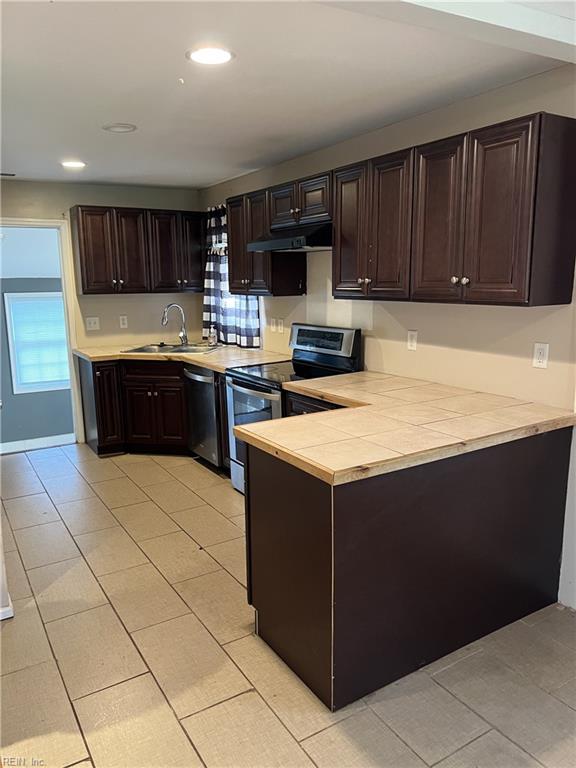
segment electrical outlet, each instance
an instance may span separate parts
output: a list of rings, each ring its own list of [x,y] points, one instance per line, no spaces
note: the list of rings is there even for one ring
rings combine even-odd
[[[284,334],[284,326],[283,319],[279,318],[278,320],[277,318],[277,325],[278,333]]]
[[[418,334],[417,330],[409,330],[407,337],[407,349],[410,351],[416,351],[417,347],[417,338]]]
[[[126,315],[123,315],[119,316],[119,325],[121,329],[127,329],[128,327],[128,318]]]
[[[270,318],[270,328],[271,332],[276,332],[277,328],[276,322],[276,318]]]
[[[539,342],[534,343],[532,366],[536,368],[545,369],[548,367],[549,348],[549,343]]]
[[[86,331],[96,331],[100,330],[100,317],[85,317],[85,323]]]

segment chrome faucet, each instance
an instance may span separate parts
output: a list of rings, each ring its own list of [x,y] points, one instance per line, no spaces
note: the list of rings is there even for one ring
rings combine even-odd
[[[184,311],[180,305],[176,303],[169,303],[164,309],[161,322],[162,326],[166,326],[168,322],[168,313],[170,309],[174,308],[180,311],[181,315],[181,329],[178,335],[182,345],[188,345],[188,340],[186,328],[186,321]]]

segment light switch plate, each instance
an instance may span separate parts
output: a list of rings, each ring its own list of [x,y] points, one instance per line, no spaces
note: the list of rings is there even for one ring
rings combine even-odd
[[[85,317],[85,323],[86,331],[96,331],[100,330],[100,317]]]
[[[128,327],[128,318],[126,315],[123,315],[119,316],[119,325],[121,329],[127,329]]]
[[[544,342],[535,342],[534,345],[533,356],[533,360],[532,364],[534,368],[546,369],[548,366],[549,348],[549,344]]]
[[[270,318],[270,328],[271,332],[276,332],[277,328],[276,322],[276,318]]]
[[[277,318],[277,329],[279,333],[283,334],[284,332],[284,326],[283,319],[279,318],[278,320]]]
[[[416,351],[417,347],[417,338],[418,334],[417,330],[409,330],[407,337],[407,349],[410,351]]]

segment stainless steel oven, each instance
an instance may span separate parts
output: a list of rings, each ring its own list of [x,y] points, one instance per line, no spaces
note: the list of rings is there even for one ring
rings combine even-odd
[[[233,375],[226,375],[226,384],[231,480],[234,487],[244,494],[244,479],[245,443],[234,436],[234,427],[278,418],[282,416],[281,392],[277,389],[263,385],[255,384],[246,385],[240,381],[234,379]]]

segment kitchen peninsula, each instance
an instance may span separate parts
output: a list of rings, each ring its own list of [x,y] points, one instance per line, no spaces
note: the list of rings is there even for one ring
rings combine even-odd
[[[345,408],[235,428],[236,436],[247,444],[246,506],[249,602],[257,609],[257,632],[330,709],[335,710],[503,626],[557,600],[571,434],[576,415],[568,410],[373,371],[284,384],[285,393],[339,404]]]

